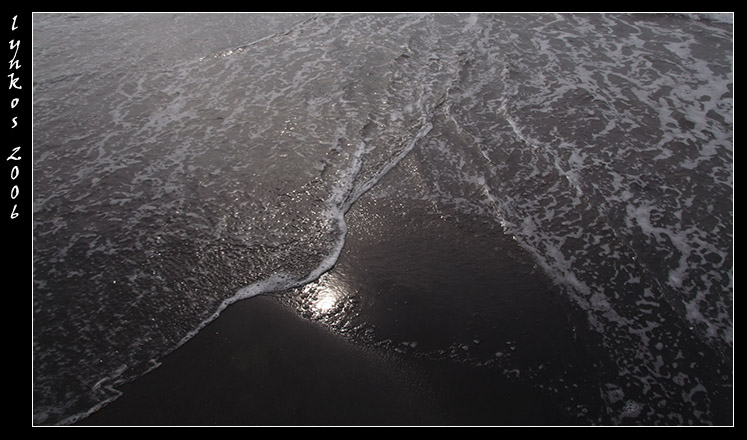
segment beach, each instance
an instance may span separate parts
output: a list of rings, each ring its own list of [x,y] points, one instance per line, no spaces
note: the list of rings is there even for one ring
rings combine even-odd
[[[537,393],[510,384],[468,367],[437,365],[415,366],[402,359],[353,346],[313,324],[298,318],[270,298],[258,297],[237,305],[187,344],[165,359],[159,368],[122,388],[123,396],[76,425],[81,426],[227,426],[454,425],[532,424],[539,420],[544,424],[564,423],[570,421],[541,399]]]
[[[120,388],[124,395],[77,425],[566,425],[581,421],[553,391],[541,389],[519,371],[508,371],[500,361],[512,358],[511,365],[528,365],[523,374],[540,373],[581,377],[590,364],[581,344],[573,342],[576,330],[545,280],[528,259],[522,260],[515,243],[494,226],[450,217],[399,192],[395,182],[417,169],[417,157],[411,157],[382,181],[377,197],[365,197],[350,210],[347,242],[338,263],[321,281],[305,289],[255,297],[233,304],[188,342],[163,359],[161,367]],[[349,292],[333,310],[322,313],[312,307],[324,285]],[[544,373],[535,366],[544,365]]]
[[[733,425],[733,16],[682,14],[43,14],[33,15],[33,217],[32,418],[35,425],[193,426],[446,425],[516,426]]]

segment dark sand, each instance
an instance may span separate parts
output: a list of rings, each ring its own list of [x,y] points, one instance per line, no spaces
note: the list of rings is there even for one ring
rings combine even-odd
[[[236,303],[179,349],[163,359],[159,368],[120,389],[124,395],[77,425],[336,425],[557,425],[589,423],[576,417],[580,407],[588,416],[600,411],[598,389],[594,381],[594,359],[576,337],[583,329],[583,320],[572,321],[573,312],[558,298],[558,294],[511,238],[484,221],[459,218],[425,201],[405,200],[395,191],[385,197],[364,196],[347,215],[350,231],[344,251],[336,266],[315,288],[269,296],[260,296]],[[307,305],[325,284],[344,285],[348,295],[332,313],[318,314]],[[564,397],[562,383],[575,383],[574,395],[588,391],[582,402]],[[520,365],[518,376],[505,370]],[[397,167],[392,174],[407,172],[405,167]]]
[[[358,348],[316,325],[298,317],[270,297],[258,297],[231,307],[220,318],[167,358],[159,368],[122,389],[124,396],[77,424],[84,425],[428,425],[455,424],[526,424],[539,417],[549,422],[564,420],[539,400],[540,396],[474,369],[443,365],[414,365],[402,360]]]

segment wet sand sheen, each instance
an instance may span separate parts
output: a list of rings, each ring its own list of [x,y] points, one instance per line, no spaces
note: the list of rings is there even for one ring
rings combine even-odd
[[[485,220],[452,216],[432,204],[405,198],[393,184],[413,168],[404,163],[384,179],[376,196],[365,195],[348,213],[349,233],[344,250],[335,268],[305,288],[270,296],[258,296],[232,305],[191,340],[163,360],[161,367],[122,388],[123,396],[78,425],[534,425],[585,424],[573,402],[558,400],[558,392],[535,386],[559,380],[583,384],[590,377],[593,360],[575,338],[578,328],[550,285],[511,239]],[[586,417],[597,411],[597,386],[592,379],[582,410]],[[338,289],[337,303],[318,308],[319,293],[330,286]]]
[[[184,348],[165,358],[163,367],[125,388],[126,397],[96,415],[118,423],[237,424],[408,423],[540,424],[573,422],[611,424],[718,424],[732,422],[733,349],[733,170],[733,26],[679,15],[377,15],[274,18],[51,14],[35,18],[35,142],[39,156],[35,185],[34,370],[34,423],[66,423],[109,396],[107,382],[137,377],[236,292],[255,293],[317,270],[320,259],[337,260],[338,229],[327,223],[372,183],[376,186],[347,213],[350,235],[336,267],[306,287],[242,302]],[[64,38],[72,28],[111,39]],[[414,148],[383,182],[377,179]]]
[[[565,420],[541,401],[537,394],[472,369],[437,363],[416,366],[396,356],[387,356],[353,346],[314,324],[299,318],[269,297],[259,297],[237,304],[187,344],[165,359],[160,368],[122,388],[124,395],[108,406],[77,424],[84,425],[349,425],[523,424],[536,422],[539,415],[543,415],[546,423],[559,423]]]

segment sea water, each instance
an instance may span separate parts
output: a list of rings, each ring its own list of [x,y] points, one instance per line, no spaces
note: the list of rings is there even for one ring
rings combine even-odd
[[[597,391],[609,410],[587,423],[713,424],[712,402],[731,392],[733,330],[733,27],[728,16],[594,14],[35,14],[33,22],[34,272],[34,423],[70,424],[118,396],[117,386],[146,373],[237,299],[309,285],[333,267],[346,241],[346,211],[414,151],[427,158],[431,191],[421,197],[468,217],[489,219],[516,242],[558,288],[558,296],[581,311],[610,363]]]

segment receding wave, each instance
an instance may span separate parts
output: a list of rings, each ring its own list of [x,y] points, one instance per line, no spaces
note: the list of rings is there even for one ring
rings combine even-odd
[[[408,14],[236,15],[86,14],[76,16],[35,14],[34,165],[34,421],[40,424],[70,423],[118,396],[117,386],[144,374],[238,299],[305,286],[332,269],[345,243],[347,210],[413,151],[423,152],[434,192],[421,195],[431,203],[496,223],[555,281],[564,299],[580,309],[600,339],[609,367],[601,374],[599,391],[609,407],[604,423],[710,423],[709,398],[717,385],[700,379],[699,370],[714,367],[717,377],[726,376],[733,344],[733,28],[723,21],[672,15],[600,14]],[[695,347],[714,346],[719,359],[704,359]],[[71,25],[86,32],[64,37]]]

